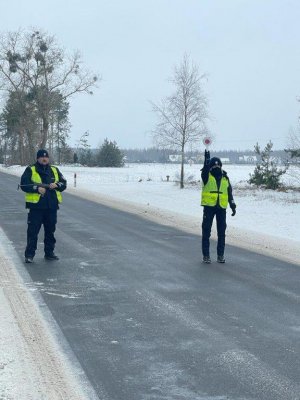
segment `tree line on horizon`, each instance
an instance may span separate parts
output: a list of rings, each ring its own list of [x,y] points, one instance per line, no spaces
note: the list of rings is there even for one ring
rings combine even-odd
[[[161,149],[157,147],[150,147],[152,148],[137,149],[139,148],[129,149],[123,148],[122,151],[126,158],[126,162],[141,163],[166,163],[171,162],[169,156],[174,155],[180,155],[180,152],[170,149]],[[241,164],[246,163],[238,158],[245,156],[253,157],[257,154],[255,150],[246,149],[244,150],[220,150],[212,151],[212,154],[217,157],[222,158],[229,159],[231,163],[237,164]],[[197,163],[202,163],[203,150],[196,150],[194,151],[185,151],[185,157],[184,162],[187,164],[190,160]],[[273,150],[273,157],[280,159],[284,162],[288,160],[289,158],[285,150]]]

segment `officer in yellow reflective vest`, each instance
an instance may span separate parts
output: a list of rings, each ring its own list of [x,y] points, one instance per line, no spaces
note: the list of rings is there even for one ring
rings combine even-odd
[[[220,263],[225,263],[224,253],[225,249],[226,212],[226,209],[229,203],[233,217],[236,212],[236,205],[233,198],[231,185],[226,172],[222,170],[222,163],[220,159],[216,157],[210,158],[210,152],[205,149],[204,160],[204,165],[201,174],[203,184],[202,193],[201,204],[204,208],[203,212],[202,233],[202,244],[203,262],[209,264],[211,263],[210,252],[210,241],[211,229],[214,217],[216,216],[218,240],[217,245],[217,261]]]
[[[62,200],[61,192],[65,190],[67,182],[57,167],[49,165],[49,153],[45,150],[39,150],[37,153],[37,163],[27,167],[21,178],[21,188],[25,193],[26,206],[29,210],[27,222],[28,226],[27,231],[27,245],[25,251],[25,263],[32,263],[34,258],[37,246],[38,235],[42,225],[44,225],[44,251],[46,260],[58,260],[59,258],[54,252],[55,245],[56,241],[54,235],[57,219],[57,211]],[[40,184],[47,184],[47,188],[37,186]]]

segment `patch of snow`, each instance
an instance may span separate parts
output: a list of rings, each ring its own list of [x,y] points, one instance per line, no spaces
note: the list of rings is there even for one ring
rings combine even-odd
[[[66,294],[58,293],[45,290],[44,289],[44,293],[48,294],[48,295],[60,297],[62,298],[75,299],[80,297],[80,295],[74,293]]]
[[[80,264],[79,262],[80,266],[89,266],[89,263],[85,262],[80,262]]]

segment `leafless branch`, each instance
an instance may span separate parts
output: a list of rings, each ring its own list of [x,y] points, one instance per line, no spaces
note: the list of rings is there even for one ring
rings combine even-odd
[[[163,99],[158,103],[151,102],[152,108],[158,117],[158,121],[153,132],[153,137],[156,143],[160,146],[176,149],[182,153],[181,187],[183,187],[183,159],[186,145],[199,142],[204,133],[207,133],[206,121],[208,118],[208,102],[206,97],[202,90],[202,82],[206,75],[200,75],[198,68],[192,63],[187,55],[185,55],[180,65],[176,66],[171,81],[175,89],[172,95]]]

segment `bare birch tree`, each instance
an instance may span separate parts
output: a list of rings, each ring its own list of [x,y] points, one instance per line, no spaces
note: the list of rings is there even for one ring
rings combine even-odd
[[[187,144],[197,144],[203,135],[207,133],[206,122],[208,118],[208,103],[207,98],[202,89],[202,82],[206,75],[200,75],[198,67],[190,61],[188,55],[185,55],[180,65],[176,66],[174,70],[174,76],[170,79],[176,89],[172,95],[162,99],[160,103],[151,103],[154,111],[158,117],[158,122],[154,131],[154,139],[157,145],[161,147],[170,148],[181,152],[181,156],[180,188],[184,188],[184,158]]]
[[[38,146],[42,148],[45,147],[48,137],[51,111],[56,107],[57,92],[61,94],[63,101],[78,93],[85,93],[92,94],[92,88],[95,87],[98,77],[86,69],[83,65],[80,53],[76,52],[71,55],[67,54],[64,49],[58,46],[55,37],[41,31],[35,30],[11,32],[1,36],[0,41],[0,89],[12,94],[12,92],[26,94],[28,100],[35,104],[41,123],[40,140]]]

